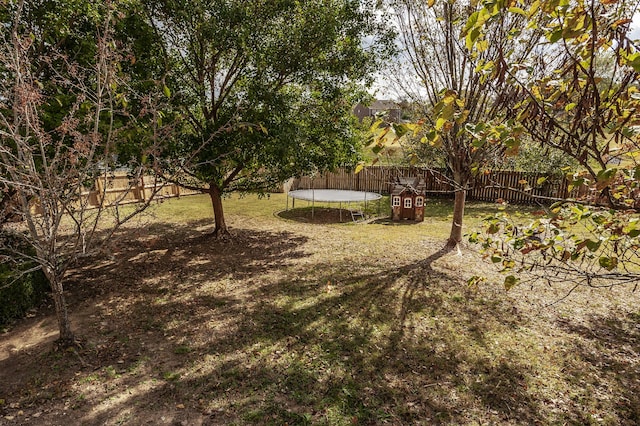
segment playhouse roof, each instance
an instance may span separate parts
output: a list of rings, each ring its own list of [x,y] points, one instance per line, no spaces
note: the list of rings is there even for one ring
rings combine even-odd
[[[410,191],[416,194],[424,194],[426,190],[426,185],[424,181],[421,177],[398,177],[392,186],[391,191],[391,195],[398,195],[406,191]]]

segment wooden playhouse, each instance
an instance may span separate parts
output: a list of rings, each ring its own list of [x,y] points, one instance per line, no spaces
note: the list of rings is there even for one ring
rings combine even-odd
[[[392,221],[398,221],[405,220],[419,222],[424,221],[424,208],[426,188],[424,180],[419,177],[412,177],[408,178],[402,177],[398,177],[392,184],[390,190],[392,214]]]

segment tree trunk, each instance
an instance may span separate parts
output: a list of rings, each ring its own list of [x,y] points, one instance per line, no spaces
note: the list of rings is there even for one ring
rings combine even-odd
[[[217,238],[226,238],[230,236],[225,220],[224,215],[222,200],[222,189],[218,185],[214,183],[210,183],[209,195],[211,199],[214,215],[215,227],[213,235]]]
[[[455,194],[453,217],[450,234],[446,247],[453,249],[459,246],[462,241],[462,228],[467,191],[464,189],[458,189]]]
[[[69,318],[67,307],[62,280],[57,274],[49,272],[45,272],[45,274],[49,280],[52,291],[59,331],[58,345],[62,347],[69,347],[75,345],[75,339],[71,329],[71,324]]]
[[[463,221],[467,190],[470,175],[469,170],[470,168],[468,163],[463,155],[457,155],[451,159],[450,163],[456,188],[455,189],[455,195],[453,215],[450,234],[449,238],[445,247],[448,249],[460,249],[460,244],[462,240]]]

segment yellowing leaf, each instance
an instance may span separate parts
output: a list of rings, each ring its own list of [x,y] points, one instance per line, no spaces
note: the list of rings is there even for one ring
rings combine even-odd
[[[533,96],[536,100],[542,100],[542,97],[540,92],[540,88],[537,86],[533,86],[530,90]]]
[[[537,0],[533,2],[530,7],[528,13],[528,17],[531,18],[538,10],[540,6],[540,0]]]
[[[617,267],[618,263],[618,259],[614,257],[601,257],[600,259],[599,257],[599,262],[600,266],[608,270],[609,271],[611,271]]]
[[[384,120],[380,119],[377,119],[371,126],[370,131],[376,131],[380,126],[384,124]]]
[[[445,104],[443,105],[449,105],[456,101],[457,97],[456,93],[453,91],[449,91],[445,92],[442,102]]]
[[[505,290],[509,291],[513,287],[518,284],[519,280],[520,279],[512,275],[508,275],[510,276],[505,277],[504,284]]]
[[[467,119],[470,113],[470,110],[464,110],[456,119],[456,123],[460,125],[461,125],[466,122]]]
[[[519,14],[523,16],[527,16],[526,12],[522,9],[518,7],[509,7],[508,10],[509,12]]]
[[[486,278],[484,277],[478,276],[476,275],[472,277],[467,281],[468,286],[474,288],[478,287],[478,283],[479,284],[486,281]]]
[[[480,31],[478,28],[474,28],[473,30],[469,32],[465,38],[465,45],[468,50],[471,50],[474,44],[479,37],[480,35]]]
[[[632,22],[632,20],[630,19],[622,19],[615,21],[612,25],[612,26],[614,29],[621,25],[625,25]]]

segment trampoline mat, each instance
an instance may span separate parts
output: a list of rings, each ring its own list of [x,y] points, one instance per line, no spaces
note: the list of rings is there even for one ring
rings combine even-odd
[[[288,196],[297,199],[309,201],[328,202],[357,202],[377,200],[383,197],[378,193],[363,191],[327,189],[302,189],[288,192]]]

